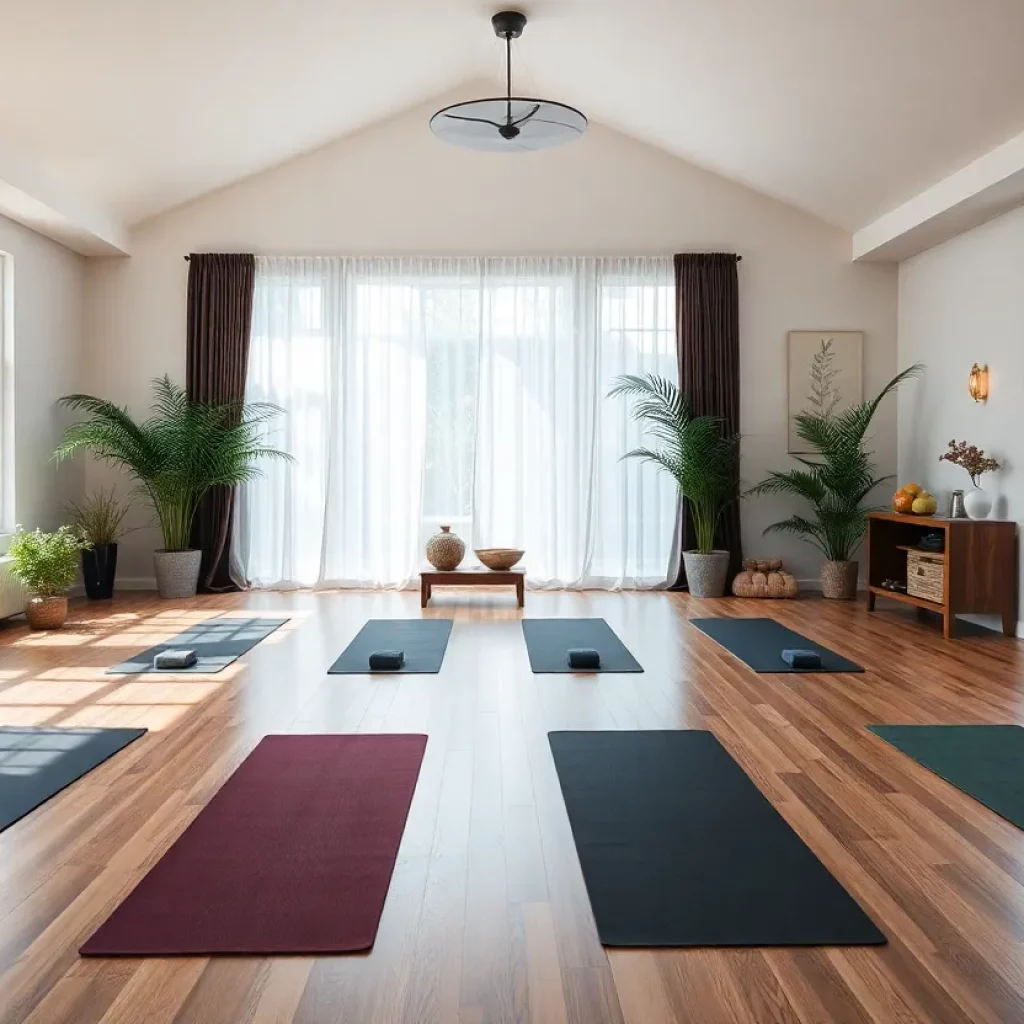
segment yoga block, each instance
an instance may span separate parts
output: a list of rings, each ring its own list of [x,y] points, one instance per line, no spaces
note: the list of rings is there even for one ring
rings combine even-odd
[[[154,668],[161,670],[171,670],[191,667],[196,664],[198,659],[195,651],[184,649],[169,649],[157,653],[154,657]]]
[[[394,671],[402,668],[404,664],[404,652],[400,650],[383,650],[372,652],[369,657],[369,666],[371,670],[378,671]]]
[[[782,651],[782,659],[788,664],[794,668],[800,669],[821,668],[821,657],[817,652],[808,650],[798,649],[786,649]]]
[[[600,655],[595,649],[573,648],[568,650],[568,663],[572,668],[581,669],[596,669],[600,667]]]

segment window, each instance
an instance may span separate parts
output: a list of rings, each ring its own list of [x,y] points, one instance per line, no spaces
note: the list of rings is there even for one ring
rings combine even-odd
[[[0,544],[4,535],[12,533],[15,525],[14,484],[15,477],[14,450],[14,370],[13,344],[14,340],[13,259],[9,254],[0,252]]]
[[[258,261],[247,397],[275,402],[287,411],[274,442],[293,453],[294,464],[266,466],[266,475],[241,492],[234,552],[237,572],[260,585],[404,585],[421,565],[424,541],[448,522],[470,546],[523,546],[532,582],[557,586],[652,585],[665,582],[676,511],[674,484],[650,468],[620,458],[642,438],[625,401],[605,397],[616,375],[649,372],[676,377],[671,263],[668,259],[267,259]]]

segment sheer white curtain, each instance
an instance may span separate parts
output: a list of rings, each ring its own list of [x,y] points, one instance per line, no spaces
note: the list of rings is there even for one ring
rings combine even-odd
[[[522,546],[533,586],[657,586],[667,579],[676,505],[672,481],[619,457],[641,439],[626,402],[603,397],[617,374],[655,372],[676,378],[672,275],[670,259],[281,259],[258,259],[247,398],[277,402],[286,412],[274,441],[294,455],[295,463],[267,466],[267,476],[240,490],[232,560],[238,577],[261,586],[406,586],[421,565],[423,542],[445,522],[474,546]]]

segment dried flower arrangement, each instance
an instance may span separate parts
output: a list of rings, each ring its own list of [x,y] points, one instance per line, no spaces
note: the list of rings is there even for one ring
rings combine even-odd
[[[949,450],[940,456],[940,461],[947,461],[964,469],[969,475],[974,486],[979,487],[979,479],[984,473],[997,470],[1002,466],[997,460],[986,456],[984,452],[975,446],[952,440],[948,444]]]

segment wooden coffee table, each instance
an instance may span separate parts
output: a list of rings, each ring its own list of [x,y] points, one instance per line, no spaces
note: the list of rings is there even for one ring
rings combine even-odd
[[[525,589],[525,568],[517,567],[510,570],[500,571],[485,569],[472,569],[448,571],[428,570],[420,572],[421,584],[421,607],[425,608],[430,600],[434,586],[515,586],[518,607],[524,607]]]

